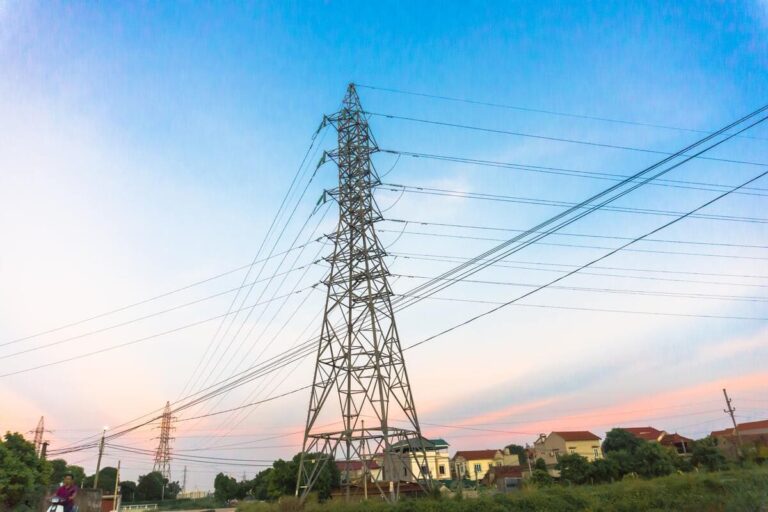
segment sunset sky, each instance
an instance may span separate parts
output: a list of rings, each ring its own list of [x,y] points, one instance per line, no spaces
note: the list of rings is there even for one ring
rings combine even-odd
[[[419,3],[287,2],[222,3],[66,2],[0,1],[0,430],[28,432],[44,415],[52,450],[61,449],[153,411],[317,335],[323,300],[321,259],[332,247],[315,239],[335,229],[335,204],[314,205],[337,179],[333,165],[322,166],[298,200],[323,151],[336,143],[332,130],[320,133],[303,168],[299,165],[324,114],[335,113],[350,81],[379,88],[359,87],[362,104],[369,112],[490,128],[492,133],[372,116],[370,126],[381,149],[538,166],[521,169],[377,153],[373,159],[384,183],[505,196],[494,201],[379,190],[375,194],[386,220],[377,224],[397,295],[563,210],[556,202],[576,203],[615,183],[579,172],[631,174],[661,159],[663,154],[510,135],[504,131],[664,152],[680,148],[768,103],[768,3],[764,0],[732,2],[567,2],[423,2]],[[764,179],[668,229],[521,302],[404,353],[424,433],[445,438],[453,451],[532,443],[540,432],[589,429],[601,436],[613,426],[651,426],[697,438],[728,425],[721,388],[728,387],[740,421],[768,418],[768,179]],[[397,315],[404,348],[512,298],[670,220],[670,212],[685,212],[767,169],[768,121],[707,154],[721,160],[694,160],[665,176],[680,186],[644,186],[613,205],[647,211],[600,211],[485,271]],[[277,457],[290,458],[299,450],[308,397],[306,389],[258,406],[196,420],[191,418],[296,390],[312,382],[312,356],[178,414],[174,447],[181,453],[257,461],[250,465],[173,461],[173,480],[188,466],[188,488],[210,489],[216,472],[251,476]],[[269,237],[260,257],[307,244],[250,271],[249,280],[279,276],[256,285],[245,304],[264,303],[229,324],[216,317],[226,313],[260,246],[298,168],[306,172],[288,204],[297,208],[282,237]],[[122,464],[126,480],[152,470],[152,457],[107,449],[104,465]],[[157,433],[149,425],[115,440],[115,444],[153,450]],[[63,457],[94,472],[96,452],[89,448]],[[474,100],[470,103],[387,91],[382,88]]]

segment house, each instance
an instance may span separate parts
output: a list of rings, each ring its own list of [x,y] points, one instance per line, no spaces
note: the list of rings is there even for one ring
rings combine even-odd
[[[655,442],[667,447],[674,448],[678,454],[685,455],[690,454],[692,448],[693,440],[689,438],[680,435],[676,433],[670,434],[663,430],[659,430],[650,426],[644,427],[619,427],[630,433],[637,438],[649,442]]]
[[[768,458],[768,420],[758,421],[739,423],[736,429],[731,428],[713,432],[709,435],[717,440],[718,446],[725,455],[732,458],[738,457],[738,447],[740,442],[745,451],[750,450],[759,457]]]
[[[365,464],[360,460],[355,460],[351,461],[336,461],[336,466],[340,473],[341,484],[349,482],[356,485],[362,484],[364,475],[366,475],[369,482],[381,480],[381,467],[376,460],[366,460]]]
[[[534,459],[542,458],[548,467],[553,469],[558,462],[560,456],[566,454],[578,454],[592,461],[603,458],[600,443],[600,437],[588,431],[555,431],[547,435],[541,434],[534,444]]]
[[[520,465],[508,466],[503,465],[499,466],[494,466],[487,471],[481,483],[488,487],[494,487],[500,492],[509,492],[518,490],[522,487],[523,473],[523,469]]]
[[[421,442],[414,439],[404,440],[391,445],[391,452],[402,461],[396,471],[403,473],[396,476],[400,481],[414,482],[428,478],[435,480],[447,480],[451,479],[450,462],[448,451],[449,444],[443,439],[431,439],[422,438]],[[378,463],[383,465],[383,456],[379,455],[377,459]],[[422,447],[426,456],[426,461],[422,457]]]
[[[508,448],[502,450],[498,449],[472,450],[457,451],[452,460],[451,469],[453,473],[453,478],[466,478],[477,481],[482,480],[490,468],[504,466],[519,466],[519,457],[515,454],[511,454]]]

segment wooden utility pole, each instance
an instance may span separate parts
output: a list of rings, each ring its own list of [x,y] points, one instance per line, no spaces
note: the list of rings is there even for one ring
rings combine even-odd
[[[99,450],[97,462],[96,472],[95,474],[93,488],[96,489],[98,484],[100,468],[103,454],[105,439],[105,434],[107,429],[108,428],[104,427],[101,438],[99,446]]]
[[[723,409],[725,413],[729,414],[733,425],[737,440],[737,452],[740,458],[743,456],[742,447],[742,442],[741,435],[738,429],[734,414],[735,410],[732,406],[732,399],[728,397],[727,391],[723,387],[723,392],[726,403],[726,409]]]

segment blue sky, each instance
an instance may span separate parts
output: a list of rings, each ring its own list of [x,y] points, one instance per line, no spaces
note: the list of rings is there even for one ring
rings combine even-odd
[[[250,262],[322,116],[335,110],[350,82],[548,110],[706,130],[715,129],[767,102],[768,6],[765,2],[462,2],[355,4],[350,2],[256,3],[44,3],[0,0],[0,231],[6,248],[0,258],[0,338],[12,339],[130,303]],[[415,395],[425,423],[460,423],[488,417],[502,423],[544,418],[500,435],[427,427],[428,434],[446,436],[455,448],[481,448],[528,440],[536,430],[562,428],[572,410],[604,417],[580,426],[602,432],[623,408],[646,412],[625,419],[699,435],[723,425],[717,393],[723,382],[741,386],[742,399],[757,400],[765,355],[765,322],[669,318],[519,308],[501,313],[408,354]],[[40,371],[0,379],[0,397],[14,405],[14,413],[1,412],[0,428],[28,429],[45,413],[63,445],[91,428],[122,422],[178,396],[216,328],[207,324],[202,328]],[[656,161],[653,155],[438,128],[373,117],[371,124],[381,147],[624,174]],[[467,105],[359,89],[367,110],[545,135],[672,151],[696,139],[693,133]],[[376,162],[390,182],[575,202],[607,186],[602,182],[378,155]],[[483,203],[382,193],[378,197],[389,218],[523,229],[560,210],[554,207]],[[733,316],[765,316],[762,304],[586,294],[550,289],[530,303]],[[225,312],[227,297],[165,317],[2,361],[14,370],[74,355]],[[766,274],[762,248],[698,250],[747,257],[739,259],[625,253],[605,265],[752,275]],[[665,238],[758,245],[766,243],[765,224],[692,220],[661,234]],[[580,275],[565,284],[760,297],[763,281],[739,277],[740,286],[660,283]],[[398,253],[428,252],[470,257],[492,245],[491,241],[464,242],[397,234],[402,224],[381,223],[382,237]],[[401,316],[401,334],[410,344],[446,326],[444,318],[463,318],[488,307],[435,302]],[[264,406],[237,427],[241,437],[291,431],[301,424],[306,397],[299,394],[280,406]],[[633,237],[661,223],[661,217],[601,213],[573,227],[572,232]],[[621,205],[684,211],[712,195],[650,187],[627,198]],[[675,179],[732,184],[745,180],[760,168],[696,161],[675,172]],[[760,126],[751,134],[762,139],[740,139],[712,152],[712,156],[765,162],[767,129]],[[542,246],[520,254],[516,260],[552,264],[583,263],[595,250]],[[734,195],[706,212],[761,218],[765,198]],[[156,311],[160,304],[28,342],[23,348]],[[444,296],[501,300],[518,290],[462,285]],[[431,275],[451,264],[394,258],[393,273]],[[326,165],[310,188],[298,217],[307,215],[324,188],[333,187],[333,169]],[[162,301],[164,307],[239,285],[242,273],[202,288],[199,294]],[[552,275],[522,269],[480,275],[530,284]],[[312,365],[305,362],[291,375],[270,385],[282,390],[306,384]],[[656,420],[647,396],[664,396],[665,407],[678,408],[682,417]],[[199,447],[198,430],[179,431],[179,447]],[[63,409],[56,387],[65,378],[75,405]],[[684,405],[700,395],[714,400],[700,415]],[[199,468],[192,485],[208,488],[214,469]],[[764,403],[756,401],[742,405],[745,416],[765,416]],[[258,455],[290,457],[295,449],[266,447]],[[272,338],[269,310],[253,329]],[[282,332],[264,354],[278,353],[286,344]],[[234,406],[251,392],[244,390],[219,406]],[[146,461],[133,461],[129,476],[146,471]],[[320,225],[323,232],[333,229],[333,208]],[[297,317],[309,326],[316,311],[311,307]],[[134,438],[137,445],[151,448],[150,433]],[[394,290],[403,291],[415,284],[401,277]],[[251,337],[231,363],[245,360]],[[504,234],[461,231],[472,236],[499,237]],[[410,227],[409,231],[441,231],[435,227]],[[296,337],[301,329],[291,323],[286,331]],[[85,453],[82,464],[93,466],[92,454]],[[0,356],[22,346],[0,347]],[[220,430],[216,422],[196,427]],[[321,293],[307,303],[320,305]],[[321,145],[331,147],[333,133]]]

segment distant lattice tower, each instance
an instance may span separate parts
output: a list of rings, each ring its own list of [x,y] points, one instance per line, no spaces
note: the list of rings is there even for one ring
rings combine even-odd
[[[304,436],[296,493],[305,499],[320,476],[323,466],[333,460],[341,462],[347,497],[351,492],[351,462],[360,460],[365,467],[375,457],[380,457],[381,477],[372,482],[381,498],[391,501],[397,500],[401,482],[415,482],[424,487],[431,486],[431,476],[426,468],[426,441],[421,434],[391,302],[392,291],[388,282],[389,273],[384,260],[386,253],[375,232],[374,224],[382,218],[371,191],[380,183],[370,157],[378,150],[354,86],[350,84],[340,112],[325,118],[338,132],[338,148],[327,155],[338,165],[339,187],[331,193],[339,204],[339,218],[332,255],[327,258],[331,268],[326,282],[327,294]],[[325,430],[321,424],[333,420],[343,425],[333,430]],[[395,421],[405,424],[393,425]]]
[[[36,428],[33,432],[34,432],[34,440],[33,442],[35,449],[36,454],[39,456],[42,448],[43,442],[43,438],[45,430],[44,427],[44,418],[45,417],[41,416]]]
[[[164,478],[170,481],[171,477],[171,440],[172,442],[171,431],[175,428],[172,425],[174,419],[171,414],[170,403],[167,401],[162,418],[160,427],[160,435],[157,439],[159,440],[158,446],[155,455],[153,470],[161,473]]]

